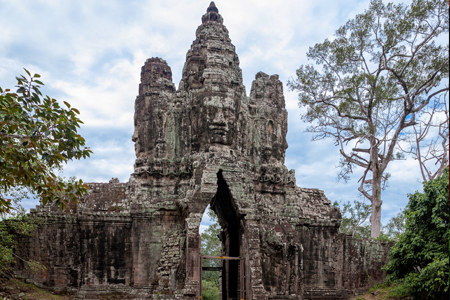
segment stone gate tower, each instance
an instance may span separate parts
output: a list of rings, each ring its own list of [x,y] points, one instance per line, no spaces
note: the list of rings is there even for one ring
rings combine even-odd
[[[142,68],[138,95],[135,102],[135,130],[133,136],[136,154],[134,172],[127,183],[91,183],[91,193],[82,202],[63,213],[50,206],[41,206],[33,213],[46,221],[31,239],[21,240],[23,255],[38,260],[47,266],[47,272],[31,278],[39,285],[57,289],[75,289],[81,299],[94,298],[98,295],[118,291],[140,298],[198,299],[201,279],[199,227],[203,213],[209,204],[216,213],[222,229],[223,256],[240,257],[243,262],[227,261],[222,271],[222,299],[345,299],[351,291],[366,288],[370,282],[382,279],[380,268],[387,260],[388,246],[379,242],[356,240],[339,232],[341,217],[339,210],[334,208],[321,190],[296,187],[294,170],[289,171],[284,164],[286,147],[287,117],[282,84],[277,75],[270,76],[262,72],[257,73],[247,97],[238,58],[216,6],[212,1],[196,32],[196,38],[187,53],[181,81],[177,90],[173,84],[171,69],[162,58],[149,58]],[[28,276],[19,264],[16,268],[17,275]]]

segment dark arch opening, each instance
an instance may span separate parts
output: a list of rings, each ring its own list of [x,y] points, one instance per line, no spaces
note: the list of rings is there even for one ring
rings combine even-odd
[[[211,208],[216,214],[222,229],[219,237],[222,243],[222,250],[225,256],[239,257],[241,253],[242,232],[240,226],[240,221],[242,217],[238,215],[228,186],[222,175],[222,169],[217,174],[218,181],[217,182],[218,186],[217,191],[211,202]],[[240,283],[240,272],[239,268],[240,264],[237,260],[228,260],[224,262],[224,266],[222,272],[222,299],[239,299]]]

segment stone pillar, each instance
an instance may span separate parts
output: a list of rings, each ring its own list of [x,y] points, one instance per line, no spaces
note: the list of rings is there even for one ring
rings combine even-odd
[[[201,278],[199,277],[201,276],[199,268],[200,266],[200,251],[201,243],[199,231],[200,221],[201,223],[202,213],[190,213],[186,221],[186,282],[184,291],[185,299],[192,297],[196,299],[199,295],[199,286]]]
[[[248,262],[247,281],[248,287],[247,291],[248,295],[248,299],[267,299],[267,298],[263,284],[261,260],[260,237],[258,222],[255,220],[246,220],[248,235]]]

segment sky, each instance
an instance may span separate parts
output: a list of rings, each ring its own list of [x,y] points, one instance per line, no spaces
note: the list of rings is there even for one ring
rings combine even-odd
[[[44,83],[43,93],[62,101],[66,101],[79,110],[84,124],[79,131],[94,154],[89,159],[71,162],[64,166],[64,177],[75,176],[86,182],[107,182],[114,176],[122,182],[128,181],[135,160],[134,145],[132,141],[134,104],[140,78],[140,68],[148,57],[160,57],[166,60],[172,69],[174,83],[178,86],[187,51],[195,38],[195,30],[201,23],[201,19],[210,1],[158,0],[61,1],[57,0],[0,0],[0,87],[14,89],[16,75],[25,74],[23,68],[41,75]],[[288,0],[280,1],[258,0],[216,0],[216,5],[223,18],[239,57],[248,96],[256,72],[262,71],[270,75],[278,73],[283,84],[289,118],[288,125],[286,164],[289,169],[295,169],[298,187],[320,188],[331,201],[351,201],[358,199],[357,182],[361,174],[358,170],[348,183],[337,182],[339,152],[332,140],[311,141],[311,134],[304,132],[307,126],[300,118],[301,109],[297,105],[297,94],[287,88],[286,83],[301,65],[310,63],[305,56],[309,48],[333,36],[335,30],[369,6],[369,0],[326,1]],[[407,194],[421,189],[421,179],[417,162],[411,159],[391,162],[388,170],[392,175],[388,189],[383,192],[382,223],[386,223],[407,205]],[[28,200],[23,202],[26,209],[37,205],[38,200]],[[205,218],[202,229],[209,224]]]

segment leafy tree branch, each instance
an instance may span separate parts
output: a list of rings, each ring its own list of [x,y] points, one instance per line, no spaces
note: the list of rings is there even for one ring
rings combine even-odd
[[[12,208],[12,199],[6,196],[11,189],[22,186],[28,188],[38,196],[44,204],[48,202],[54,202],[62,208],[70,201],[76,201],[86,194],[88,187],[81,180],[65,182],[55,174],[55,170],[61,167],[63,163],[69,160],[89,157],[92,151],[85,147],[85,139],[76,132],[82,122],[78,117],[79,111],[63,100],[65,107],[61,107],[59,102],[55,99],[42,95],[40,89],[43,84],[39,79],[39,74],[31,75],[29,71],[25,69],[28,76],[17,77],[17,89],[15,93],[9,90],[0,88],[0,214],[9,213]]]

